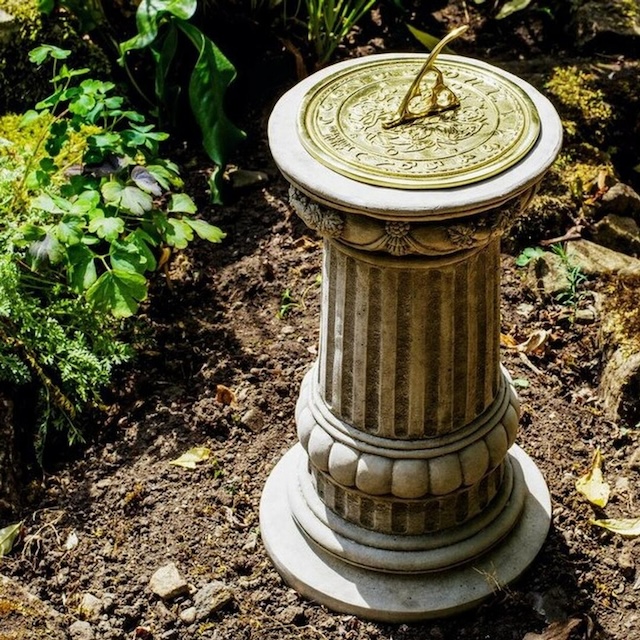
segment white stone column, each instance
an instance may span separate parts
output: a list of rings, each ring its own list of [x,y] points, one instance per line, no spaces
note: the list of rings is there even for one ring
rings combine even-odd
[[[266,549],[286,581],[305,595],[335,609],[381,620],[405,621],[451,614],[479,603],[499,585],[514,580],[530,564],[544,542],[550,521],[550,499],[545,483],[531,459],[515,445],[519,411],[517,396],[499,362],[499,236],[509,221],[525,207],[558,151],[562,134],[556,113],[543,96],[521,81],[541,114],[542,130],[535,148],[517,166],[478,184],[445,190],[409,191],[366,185],[330,171],[302,149],[295,124],[297,111],[308,88],[324,71],[290,91],[276,106],[270,124],[271,151],[291,186],[290,203],[303,220],[325,238],[319,359],[304,379],[295,414],[300,443],[277,464],[266,485],[261,505],[261,530]]]

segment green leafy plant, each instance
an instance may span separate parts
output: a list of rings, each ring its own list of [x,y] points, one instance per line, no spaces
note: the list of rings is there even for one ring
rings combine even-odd
[[[212,202],[221,203],[221,182],[226,161],[233,148],[245,138],[245,134],[230,121],[224,111],[224,94],[236,75],[235,68],[210,38],[191,22],[198,5],[197,0],[142,0],[137,8],[136,17],[137,35],[117,46],[118,60],[125,68],[132,84],[154,108],[154,113],[165,121],[175,123],[182,117],[180,95],[187,95],[192,115],[201,133],[203,147],[215,165],[209,180]],[[57,0],[57,4],[66,8],[80,17],[85,30],[105,30],[108,40],[113,38],[101,0],[93,0],[89,3],[72,0]],[[154,98],[149,97],[134,69],[127,62],[133,51],[148,51],[152,62],[154,78]],[[195,61],[186,75],[182,67],[178,70],[178,59],[184,59],[188,48],[195,52]],[[39,0],[42,11],[51,11],[55,5],[54,0]]]
[[[572,262],[566,251],[565,247],[561,244],[553,244],[552,250],[560,259],[566,274],[567,284],[566,290],[558,294],[556,299],[562,304],[571,307],[574,314],[580,302],[584,298],[585,292],[583,286],[587,279],[586,275],[582,271],[580,267]]]
[[[64,430],[71,443],[83,437],[75,419],[84,409],[100,406],[100,390],[110,382],[114,367],[129,359],[134,351],[123,338],[122,319],[133,315],[147,295],[148,278],[170,251],[186,247],[195,235],[217,243],[225,236],[218,228],[194,216],[196,209],[191,197],[181,191],[182,184],[177,165],[159,156],[159,143],[168,136],[145,123],[142,115],[125,107],[123,98],[114,94],[114,84],[85,77],[86,69],[69,69],[65,62],[69,52],[46,44],[33,50],[29,56],[37,66],[53,60],[53,93],[20,118],[18,127],[0,127],[0,306],[0,380],[17,388],[36,388],[37,398],[38,440],[41,446],[51,426]]]
[[[146,123],[141,114],[123,108],[123,98],[113,94],[114,83],[86,79],[76,85],[70,81],[87,70],[69,70],[64,63],[53,79],[54,93],[24,115],[23,125],[44,117],[48,124],[25,165],[23,176],[16,189],[17,200],[37,216],[22,228],[22,245],[28,247],[26,262],[35,271],[62,270],[69,286],[100,310],[122,317],[134,314],[147,293],[147,273],[157,269],[156,251],[164,246],[182,250],[195,235],[213,242],[219,242],[225,236],[219,229],[202,220],[193,218],[197,208],[188,195],[178,191],[182,186],[177,166],[158,156],[158,144],[168,136]],[[82,153],[75,164],[61,167],[56,158],[70,138],[70,132],[88,132]],[[57,63],[69,53],[55,47],[41,46],[31,52],[31,58],[38,65],[51,57]],[[72,177],[58,187],[61,171]]]
[[[361,18],[371,9],[376,0],[305,0],[307,12],[308,38],[315,48],[318,68],[325,65],[329,60],[337,47]]]
[[[537,259],[544,254],[544,250],[540,247],[527,247],[517,256],[515,261],[517,266],[522,267],[527,266],[531,262]]]
[[[281,304],[277,316],[278,318],[283,319],[289,315],[295,309],[306,309],[306,298],[311,290],[320,286],[322,282],[322,277],[319,273],[315,278],[314,281],[305,288],[299,300],[294,296],[290,288],[285,289],[281,297]]]

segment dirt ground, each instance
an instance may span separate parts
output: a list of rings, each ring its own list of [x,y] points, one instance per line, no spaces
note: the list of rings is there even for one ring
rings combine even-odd
[[[296,442],[293,414],[301,379],[317,355],[321,243],[292,212],[287,202],[287,186],[269,156],[265,124],[275,98],[296,79],[289,74],[281,85],[271,86],[254,105],[238,112],[251,136],[234,160],[244,168],[266,171],[269,182],[233,193],[227,206],[215,208],[207,203],[201,160],[187,147],[178,159],[186,166],[204,216],[228,233],[219,247],[200,243],[174,260],[168,276],[157,281],[145,313],[147,344],[135,365],[121,372],[117,387],[108,394],[109,412],[89,428],[90,444],[69,456],[50,451],[45,475],[31,482],[23,512],[25,537],[10,556],[0,559],[0,570],[65,616],[65,628],[82,615],[80,603],[88,592],[101,602],[95,614],[85,613],[96,639],[152,638],[161,639],[448,640],[631,640],[639,638],[640,543],[592,527],[588,520],[601,515],[575,491],[575,480],[587,469],[596,446],[601,449],[612,491],[607,517],[639,516],[640,496],[636,452],[640,450],[638,431],[603,419],[597,391],[602,364],[597,345],[598,322],[572,323],[560,303],[539,300],[523,286],[524,270],[515,265],[515,255],[503,254],[502,333],[520,343],[539,328],[552,332],[545,352],[523,359],[506,338],[502,354],[504,364],[518,382],[523,411],[518,443],[532,456],[548,482],[553,502],[553,527],[539,557],[519,582],[499,590],[478,610],[450,619],[411,625],[384,625],[333,612],[306,600],[285,585],[269,561],[259,536],[258,507],[266,477],[284,453]],[[149,590],[149,580],[157,569],[172,561],[190,586],[190,592],[164,602]],[[216,580],[231,594],[219,610],[195,622],[184,612],[193,606],[193,593]],[[210,448],[212,457],[191,470],[168,463],[196,445]],[[581,305],[587,308],[598,282],[586,282]],[[354,54],[381,42],[359,38],[350,50]],[[26,625],[24,639],[41,637]],[[463,12],[454,2],[449,15]]]

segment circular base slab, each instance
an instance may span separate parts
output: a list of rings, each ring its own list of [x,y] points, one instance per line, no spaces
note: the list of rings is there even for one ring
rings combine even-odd
[[[301,459],[307,456],[299,443],[289,451],[276,466],[267,480],[260,504],[260,526],[264,544],[277,569],[287,583],[303,595],[336,611],[357,615],[364,618],[389,622],[402,622],[447,616],[476,606],[502,586],[518,578],[533,560],[544,543],[551,521],[551,508],[549,491],[540,472],[528,455],[515,445],[509,452],[512,463],[521,467],[523,474],[516,474],[525,485],[526,496],[521,518],[507,536],[480,557],[461,565],[427,573],[387,573],[352,565],[329,553],[309,540],[301,531],[293,519],[288,497],[290,486],[296,482]]]

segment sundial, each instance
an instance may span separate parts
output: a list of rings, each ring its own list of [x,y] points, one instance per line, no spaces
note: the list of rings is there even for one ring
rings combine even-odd
[[[439,43],[429,55],[408,54],[391,58],[372,56],[360,65],[339,70],[325,77],[311,88],[301,106],[298,118],[298,129],[303,146],[314,158],[335,172],[363,183],[401,189],[441,189],[474,183],[499,174],[525,157],[535,144],[540,132],[540,122],[535,105],[519,86],[488,66],[469,58],[439,54],[445,45],[464,31],[464,27],[453,31]]]

